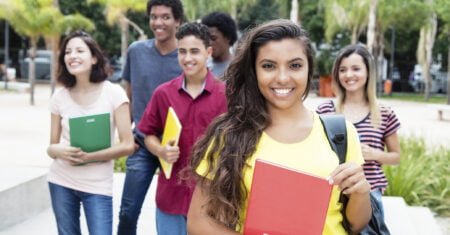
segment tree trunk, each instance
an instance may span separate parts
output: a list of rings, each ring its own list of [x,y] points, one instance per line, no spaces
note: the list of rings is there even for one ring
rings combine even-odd
[[[59,33],[58,35],[54,35],[50,37],[51,49],[51,66],[50,70],[51,74],[50,75],[51,95],[54,93],[57,81],[56,82],[57,78],[56,79],[58,68],[58,52],[59,48],[60,38]],[[53,6],[55,6],[58,10],[59,8],[59,1],[57,0],[53,0]]]
[[[235,21],[237,25],[237,7],[238,1],[236,0],[231,0],[230,2],[231,6],[230,11],[230,15]]]
[[[31,45],[29,67],[29,74],[30,94],[30,105],[34,105],[35,103],[34,98],[35,78],[35,60],[36,54],[37,42],[38,38],[36,37],[31,37],[30,40]]]
[[[424,98],[427,102],[430,97],[430,91],[432,83],[431,74],[432,56],[432,52],[436,35],[437,27],[437,17],[435,13],[433,13],[429,20],[427,25],[423,26],[421,30],[421,34],[423,33],[424,42],[423,45],[424,46],[423,50],[424,54],[423,55],[424,57],[422,61],[423,78],[425,83]],[[432,0],[428,1],[432,3]]]
[[[376,30],[377,18],[376,16],[377,12],[378,0],[371,0],[370,4],[369,13],[369,20],[367,30],[367,46],[370,53],[374,53],[374,49],[376,42]]]
[[[448,44],[448,51],[447,68],[447,104],[449,104],[450,106],[450,44]],[[450,42],[450,33],[448,36]]]
[[[373,54],[376,70],[377,86],[377,94],[381,96],[382,85],[383,71],[384,62],[383,64],[384,56],[384,52],[383,54],[384,46],[384,35],[378,22],[375,25],[373,35],[373,39],[372,46],[367,48],[372,48],[371,51],[372,56]]]
[[[125,19],[129,25],[130,26],[132,26],[139,34],[139,39],[137,40],[146,40],[147,38],[147,36],[142,28],[140,28],[137,24],[126,17],[125,18]]]
[[[352,30],[351,40],[351,44],[356,44],[356,43],[358,39],[358,34],[357,30],[358,31],[356,27],[355,26]]]
[[[291,0],[291,7],[290,16],[290,20],[293,21],[293,22],[298,24],[299,22],[298,15],[298,11],[299,7],[298,4],[298,0]]]
[[[125,64],[127,51],[128,46],[129,30],[128,31],[129,27],[128,21],[127,21],[125,16],[122,15],[119,21],[121,33],[121,58],[122,66],[126,65]]]

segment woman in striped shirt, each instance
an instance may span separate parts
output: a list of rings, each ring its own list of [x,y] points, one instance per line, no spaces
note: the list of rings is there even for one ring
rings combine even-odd
[[[365,160],[364,171],[367,179],[371,185],[372,192],[377,198],[381,209],[382,207],[381,196],[388,184],[381,165],[385,164],[394,165],[399,164],[400,160],[400,148],[397,131],[400,127],[400,123],[395,114],[390,108],[379,104],[376,97],[376,73],[374,59],[364,46],[358,45],[349,45],[341,50],[335,61],[332,71],[333,80],[332,85],[336,95],[336,102],[328,101],[320,105],[317,109],[318,114],[333,113],[341,113],[345,115],[346,119],[352,122],[356,128],[358,132],[361,144],[363,156]]]

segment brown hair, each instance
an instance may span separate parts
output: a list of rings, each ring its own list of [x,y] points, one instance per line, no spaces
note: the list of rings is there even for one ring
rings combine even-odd
[[[74,38],[79,38],[85,42],[89,49],[93,57],[97,58],[97,63],[93,65],[90,76],[90,82],[95,83],[99,83],[107,79],[108,73],[107,62],[102,51],[100,47],[97,43],[90,35],[85,32],[81,31],[75,31],[65,38],[62,44],[58,58],[58,71],[57,80],[63,85],[67,88],[75,87],[76,83],[76,79],[74,75],[70,74],[67,68],[64,60],[66,47],[69,41]]]

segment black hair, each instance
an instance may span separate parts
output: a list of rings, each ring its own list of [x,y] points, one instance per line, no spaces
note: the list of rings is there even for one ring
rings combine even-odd
[[[95,57],[97,61],[92,67],[89,81],[93,83],[99,83],[106,80],[108,76],[108,70],[107,61],[100,47],[96,41],[87,33],[83,31],[75,31],[66,37],[63,42],[61,46],[58,58],[58,72],[57,79],[61,84],[67,88],[75,87],[76,83],[76,79],[74,75],[70,74],[66,66],[65,61],[65,51],[68,43],[71,39],[75,38],[79,38],[84,41],[88,47],[93,57]]]
[[[201,39],[206,48],[210,46],[210,39],[208,27],[207,27],[203,24],[199,23],[195,23],[189,22],[191,23],[184,23],[178,30],[176,34],[176,38],[179,40],[187,36],[194,36],[199,39]]]
[[[153,6],[159,6],[161,5],[166,6],[171,8],[172,12],[173,15],[175,19],[180,21],[181,22],[183,21],[184,13],[182,2],[179,0],[149,0],[147,3],[147,15],[150,15],[151,10]]]
[[[216,27],[229,41],[230,46],[231,46],[236,42],[237,38],[237,27],[235,22],[229,14],[221,12],[212,12],[201,19],[202,23],[209,27]]]

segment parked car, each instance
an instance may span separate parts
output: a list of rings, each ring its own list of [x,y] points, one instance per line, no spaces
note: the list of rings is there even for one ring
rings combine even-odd
[[[447,93],[447,73],[438,71],[436,70],[431,70],[431,83],[430,92],[433,93]],[[422,75],[422,70],[420,66],[416,64],[413,71],[412,71],[409,79],[409,83],[413,88],[415,92],[422,92],[425,86],[424,81]]]
[[[47,50],[37,50],[36,52],[35,65],[36,79],[39,80],[50,80],[51,56],[51,51]],[[21,78],[27,79],[29,77],[28,72],[29,67],[30,59],[28,56],[24,58],[22,53],[20,53],[19,58],[20,70]]]
[[[114,57],[113,56],[110,60],[110,69],[111,67],[110,76],[109,74],[108,80],[112,82],[117,83],[121,82],[122,78],[122,64],[119,60]]]

